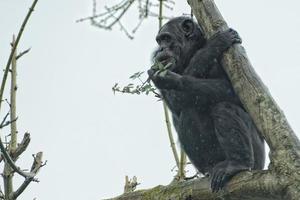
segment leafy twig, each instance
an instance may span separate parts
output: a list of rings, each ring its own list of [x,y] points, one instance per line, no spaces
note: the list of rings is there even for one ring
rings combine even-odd
[[[135,73],[129,77],[129,78],[133,80],[133,81],[138,80],[141,82],[141,85],[134,85],[133,83],[129,83],[129,84],[121,88],[117,82],[112,88],[113,92],[115,93],[117,92],[131,94],[135,94],[139,95],[144,93],[144,94],[148,95],[151,93],[152,93],[156,96],[154,97],[160,97],[160,95],[156,92],[156,88],[152,85],[149,79],[145,80],[147,81],[142,81],[141,76],[145,73],[143,72],[137,72]]]

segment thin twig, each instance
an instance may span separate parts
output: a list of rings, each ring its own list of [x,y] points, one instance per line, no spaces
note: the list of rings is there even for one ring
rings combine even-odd
[[[187,159],[186,155],[183,149],[181,148],[180,162],[178,172],[179,180],[181,180],[185,179],[185,175],[186,171],[185,172],[185,167],[187,163],[186,161]]]
[[[88,20],[93,20],[97,18],[102,17],[111,13],[111,12],[115,12],[119,10],[124,9],[124,5],[125,7],[127,3],[131,1],[135,1],[133,0],[125,0],[111,7],[106,7],[106,10],[108,11],[98,14],[96,14],[96,8],[97,6],[96,1],[93,1],[93,9],[92,16],[83,18],[76,20],[77,24],[79,22],[82,22]]]
[[[134,2],[134,0],[131,0],[131,2],[130,0],[128,4],[120,14],[115,20],[116,21],[113,21],[108,27],[107,25],[108,29],[111,29],[112,25],[113,27],[114,25],[115,24],[120,21],[120,20],[127,11],[131,6]]]
[[[28,53],[31,49],[32,48],[29,48],[24,51],[20,53],[16,56],[16,60],[18,60],[20,58],[24,55]]]
[[[149,0],[146,0],[145,9],[145,18],[148,17],[149,5]]]
[[[171,147],[176,163],[176,164],[178,168],[180,167],[180,163],[176,147],[173,136],[172,132],[171,127],[170,119],[167,106],[165,101],[163,101],[163,106],[165,118],[166,125]],[[159,22],[159,29],[161,29],[163,21],[163,0],[159,0],[160,5],[159,8],[159,18],[158,16]]]
[[[127,38],[133,39],[132,34],[135,34],[138,29],[144,21],[144,20],[150,16],[158,17],[160,15],[151,12],[151,7],[159,7],[160,5],[165,8],[172,10],[175,2],[172,0],[163,0],[162,4],[152,2],[151,0],[122,0],[118,3],[112,6],[105,6],[105,11],[97,15],[97,5],[96,0],[93,0],[92,14],[93,15],[76,20],[78,22],[90,21],[91,25],[103,29],[108,30],[112,30],[113,26],[119,25],[121,30],[129,37]],[[134,28],[130,31],[128,31],[128,28],[123,25],[121,22],[127,12],[128,14],[130,9],[134,3],[137,3],[138,8],[137,9],[139,13],[139,19]],[[160,16],[164,19],[168,18],[164,16]]]
[[[173,135],[171,128],[171,126],[169,116],[168,109],[166,104],[164,100],[163,102],[163,105],[165,117],[165,121],[167,128],[168,135],[170,143],[171,148],[173,153],[174,158],[175,158],[176,163],[178,170],[180,167],[180,163],[176,147],[174,140]]]
[[[16,118],[11,121],[7,121],[3,124],[0,125],[0,129],[1,129],[17,121],[18,119],[18,117]],[[11,134],[10,133],[10,135],[11,135]]]
[[[9,115],[9,112],[8,112],[3,119],[0,125],[0,129],[2,127],[3,129],[5,122],[6,124],[6,120]]]
[[[161,29],[163,22],[163,0],[159,0],[159,14],[158,18],[159,22],[159,31]]]

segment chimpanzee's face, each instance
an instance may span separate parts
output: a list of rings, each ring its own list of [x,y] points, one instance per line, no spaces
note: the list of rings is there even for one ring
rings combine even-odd
[[[188,18],[184,17],[178,17],[180,18],[175,18],[170,21],[161,28],[156,38],[156,40],[159,46],[158,48],[154,53],[153,58],[154,56],[154,61],[158,61],[164,65],[171,63],[172,64],[169,70],[180,73],[184,70],[192,56],[199,47],[201,42],[204,38],[201,39],[196,37],[203,37],[199,31],[200,29],[195,30],[195,22]]]

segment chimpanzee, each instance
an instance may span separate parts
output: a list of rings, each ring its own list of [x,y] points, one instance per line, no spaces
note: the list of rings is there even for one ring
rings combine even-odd
[[[205,39],[204,33],[199,25],[193,19],[183,16],[172,19],[161,28],[156,38],[159,47],[154,53],[153,58],[155,62],[159,62],[163,65],[169,65],[168,69],[163,73],[159,73],[156,69],[152,68],[148,71],[149,77],[160,91],[163,98],[171,111],[175,128],[177,132],[180,143],[182,147],[197,170],[203,174],[208,174],[211,178],[211,188],[214,193],[223,188],[230,178],[242,170],[263,169],[265,160],[264,141],[257,129],[251,118],[242,105],[220,63],[220,60],[223,54],[228,48],[237,43],[241,43],[241,39],[236,31],[231,29],[217,33],[209,39]]]

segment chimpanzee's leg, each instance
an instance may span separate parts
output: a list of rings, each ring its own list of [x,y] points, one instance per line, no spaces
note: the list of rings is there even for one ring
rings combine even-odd
[[[214,193],[223,188],[227,181],[238,172],[251,169],[254,165],[254,155],[253,151],[252,138],[251,134],[256,134],[251,132],[251,127],[252,121],[248,113],[247,113],[240,107],[231,103],[223,102],[217,104],[212,110],[211,115],[213,119],[215,130],[216,135],[221,147],[227,159],[215,165],[211,173],[211,187]]]

